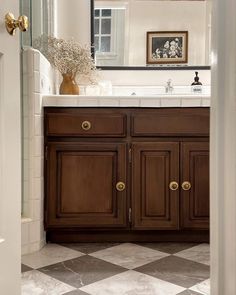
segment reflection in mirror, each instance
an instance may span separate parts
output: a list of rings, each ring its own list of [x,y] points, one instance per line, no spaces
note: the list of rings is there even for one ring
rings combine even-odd
[[[97,66],[147,66],[147,32],[158,32],[162,31],[169,32],[188,31],[188,45],[187,47],[188,61],[181,66],[203,66],[209,65],[210,44],[211,26],[210,28],[211,16],[211,7],[209,1],[199,0],[194,1],[156,0],[94,0],[94,36],[93,34],[96,63]],[[178,52],[181,56],[173,61],[173,57],[178,55],[173,55],[176,45],[176,39],[173,34],[173,40],[167,39],[171,36],[167,35],[166,40],[162,39],[163,45],[162,56],[158,54],[159,61],[149,64],[151,67],[159,65],[163,56],[166,57],[167,51],[172,53],[170,63],[180,66],[182,65],[177,61],[185,59],[180,48]],[[156,56],[156,52],[161,52],[159,48],[153,48],[152,54]],[[155,42],[159,44],[159,38]]]

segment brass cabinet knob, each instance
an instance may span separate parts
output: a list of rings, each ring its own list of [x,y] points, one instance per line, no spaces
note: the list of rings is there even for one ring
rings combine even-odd
[[[126,186],[125,183],[121,182],[118,182],[116,185],[116,187],[117,191],[121,191],[120,192],[125,190]]]
[[[87,131],[91,129],[91,123],[88,121],[83,121],[81,126],[83,130]]]
[[[171,181],[173,182],[170,182],[169,186],[170,190],[174,191],[178,190],[179,186],[179,184],[175,181]]]
[[[28,17],[23,15],[21,16],[16,20],[13,14],[11,13],[7,13],[5,16],[5,24],[7,31],[10,35],[14,35],[17,28],[21,29],[19,30],[23,32],[24,32],[28,30],[29,24]]]
[[[191,183],[187,181],[186,181],[182,183],[182,189],[186,191],[189,191],[191,188]]]

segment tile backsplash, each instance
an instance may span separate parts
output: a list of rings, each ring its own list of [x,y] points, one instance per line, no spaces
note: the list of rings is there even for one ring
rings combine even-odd
[[[30,253],[39,250],[45,243],[45,235],[43,227],[43,210],[44,206],[43,201],[44,196],[43,177],[43,156],[44,152],[43,137],[43,118],[42,95],[54,93],[54,73],[49,63],[44,56],[40,54],[37,50],[29,49],[25,49],[23,52],[23,138],[24,172],[22,220],[22,254]]]

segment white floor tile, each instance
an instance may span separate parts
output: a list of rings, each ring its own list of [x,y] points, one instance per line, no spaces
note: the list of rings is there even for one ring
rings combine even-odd
[[[176,254],[174,255],[176,256],[190,260],[201,263],[206,265],[210,265],[210,249],[209,244],[201,244],[183,251],[179,252]]]
[[[144,274],[131,270],[120,274],[119,274],[110,278],[99,281],[81,288],[80,290],[92,295],[175,295],[185,290],[185,288],[166,282]]]
[[[73,250],[56,244],[47,244],[43,249],[38,252],[27,255],[22,256],[22,263],[30,267],[35,269],[47,266],[53,264],[82,256],[84,254],[78,251]]]
[[[205,295],[210,295],[210,279],[206,280],[190,288],[190,290],[198,292]]]
[[[169,256],[169,254],[154,250],[134,244],[126,243],[124,244],[123,244],[106,249],[90,254],[90,255],[95,257],[120,266],[130,269],[134,269],[135,268],[156,260],[160,259],[164,257]]]
[[[40,272],[35,270],[27,272],[26,272],[22,274],[22,295],[61,295],[67,292],[69,292],[75,290],[75,288],[59,281]]]

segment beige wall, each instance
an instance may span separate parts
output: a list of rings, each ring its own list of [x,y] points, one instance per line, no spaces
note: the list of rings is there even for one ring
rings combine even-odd
[[[56,14],[55,24],[56,28],[56,35],[57,37],[66,39],[73,38],[82,44],[90,44],[90,0],[55,0],[57,13]]]
[[[206,31],[207,13],[205,1],[145,1],[138,1],[130,0],[129,19],[128,37],[126,42],[129,44],[128,52],[129,65],[146,65],[146,31],[189,31],[189,64],[194,65],[205,65],[205,61],[206,39],[207,41]]]

